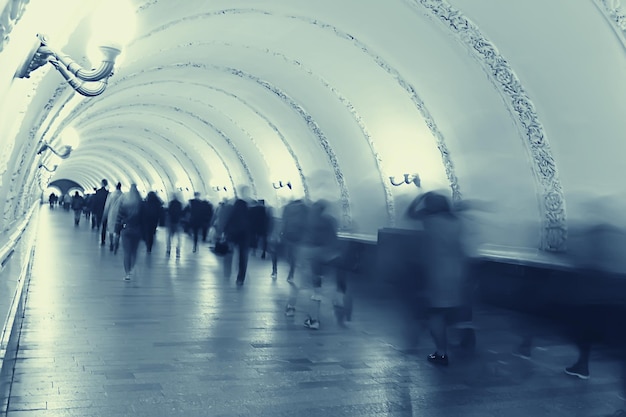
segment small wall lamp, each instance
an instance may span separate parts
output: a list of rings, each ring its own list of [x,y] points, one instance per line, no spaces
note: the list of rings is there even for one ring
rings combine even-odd
[[[48,40],[45,35],[39,34],[37,36],[39,43],[37,47],[26,59],[23,64],[15,73],[15,77],[20,78],[29,78],[32,72],[48,63],[52,64],[72,87],[77,92],[84,96],[93,97],[102,94],[106,88],[108,79],[113,73],[116,58],[122,51],[114,46],[98,46],[103,55],[102,62],[98,68],[87,70],[83,68],[68,56],[56,51],[48,44]]]
[[[404,174],[404,178],[398,182],[396,182],[395,177],[391,176],[389,179],[392,185],[395,186],[400,186],[404,184],[411,184],[413,183],[419,186],[420,178],[418,174]]]
[[[227,191],[227,187],[223,186],[212,186],[211,189],[218,192],[222,191],[226,192]]]
[[[290,181],[284,183],[281,181],[277,182],[279,183],[272,183],[274,189],[280,189],[284,187],[286,187],[292,190],[292,185]]]
[[[69,145],[65,145],[59,150],[54,149],[53,147],[46,142],[44,142],[38,151],[37,154],[38,155],[42,154],[45,150],[49,149],[51,151],[60,158],[65,159],[69,157],[71,153],[73,148]]]
[[[58,165],[54,165],[52,169],[48,168],[46,165],[42,164],[41,164],[37,167],[40,169],[42,168],[49,172],[55,172],[58,167]]]

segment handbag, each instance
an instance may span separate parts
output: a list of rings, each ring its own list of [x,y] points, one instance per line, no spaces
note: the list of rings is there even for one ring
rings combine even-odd
[[[231,251],[229,244],[223,239],[219,239],[215,244],[213,251],[216,255],[223,256],[227,254]]]

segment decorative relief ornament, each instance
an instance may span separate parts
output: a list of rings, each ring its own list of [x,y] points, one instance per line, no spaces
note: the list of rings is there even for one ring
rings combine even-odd
[[[455,33],[462,44],[469,48],[490,76],[494,84],[510,107],[524,139],[523,143],[531,156],[531,164],[537,186],[542,196],[539,200],[542,219],[542,229],[540,248],[549,251],[565,251],[567,235],[567,227],[564,197],[555,162],[542,125],[531,101],[518,78],[506,60],[480,31],[478,27],[460,12],[443,0],[413,0],[421,5]]]

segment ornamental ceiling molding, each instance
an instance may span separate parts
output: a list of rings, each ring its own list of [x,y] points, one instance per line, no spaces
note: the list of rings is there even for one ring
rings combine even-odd
[[[193,159],[186,150],[179,145],[178,141],[174,141],[154,130],[144,127],[138,126],[135,128],[151,136],[158,137],[162,142],[168,144],[179,152],[171,155],[176,161],[191,182],[191,176],[187,168],[189,164],[193,169],[197,178],[206,186],[202,175],[195,164]],[[144,108],[151,110],[155,108],[159,108],[165,110],[165,114],[176,113],[176,112],[188,115],[192,115],[191,113],[183,111],[177,107],[152,104],[142,104],[140,105],[133,105],[133,108]],[[107,108],[110,110],[108,114],[100,117],[99,120],[110,118],[116,118],[116,114],[111,114],[111,111],[118,111],[124,115],[135,113],[139,116],[145,116],[146,112],[132,112],[127,109],[128,106],[117,106]],[[192,132],[199,138],[204,138],[199,133],[182,122],[177,118],[167,116],[161,113],[155,114],[153,116],[167,120],[172,123]],[[188,164],[181,162],[177,155],[181,155],[189,161]],[[214,152],[216,152],[214,147],[209,143],[203,140]],[[83,124],[79,118],[78,122],[79,126]],[[218,156],[225,166],[225,163],[219,155]],[[199,119],[197,116],[193,115],[194,118]],[[226,167],[230,179],[230,173]]]
[[[444,137],[423,101],[419,96],[415,88],[404,78],[400,72],[387,62],[381,56],[370,50],[367,45],[352,35],[332,25],[304,16],[287,15],[282,17],[299,21],[329,32],[337,37],[355,45],[377,65],[391,76],[402,89],[406,91],[435,140],[442,159],[442,163],[452,192],[453,201],[460,201],[462,197],[453,162],[450,156],[450,152],[445,142]],[[167,23],[156,28],[150,32],[139,37],[135,41],[146,39],[159,32],[164,31],[184,22],[228,15],[235,15],[256,14],[267,17],[278,17],[270,12],[257,9],[223,9],[180,18]],[[342,201],[345,211],[347,202],[342,189]],[[394,207],[388,207],[388,211],[394,213]],[[342,177],[337,180],[343,181]]]
[[[465,45],[486,71],[491,81],[504,98],[510,112],[514,115],[514,119],[524,138],[523,142],[532,159],[531,167],[536,184],[541,191],[540,210],[542,217],[542,228],[540,249],[558,252],[566,249],[567,229],[565,201],[555,161],[547,138],[534,106],[523,86],[507,61],[498,51],[492,42],[483,35],[477,26],[459,11],[443,0],[408,0],[411,5],[420,4],[455,34],[459,42]]]
[[[271,122],[268,118],[246,100],[232,93],[217,87],[195,82],[191,83],[174,79],[167,79],[166,82],[171,83],[176,83],[188,86],[190,85],[215,91],[225,95],[239,102],[261,119],[266,122],[270,129],[278,136],[290,155],[295,165],[303,187],[303,191],[306,198],[310,197],[307,181],[304,175],[302,167],[295,152],[285,137],[280,131],[276,125]],[[125,82],[131,82],[133,79],[138,78],[152,71],[159,71],[164,68],[159,67],[151,70],[143,70],[137,73],[117,79],[114,83],[110,83],[107,92],[107,97],[113,97],[118,93],[127,91],[132,87],[123,88],[119,85]],[[95,101],[91,100],[85,100],[73,110],[74,117],[78,117],[78,115],[83,113],[93,105],[95,105]],[[234,180],[226,163],[214,147],[201,136],[200,137],[204,143],[211,147],[221,161],[227,171],[228,179],[235,190]],[[132,88],[138,87],[151,86],[156,83],[152,81],[138,83],[133,83]],[[120,89],[116,89],[115,87],[120,87]]]
[[[24,14],[26,6],[31,0],[8,0],[5,7],[0,15],[0,51],[1,53],[10,39],[10,34],[14,27]]]
[[[625,49],[626,47],[626,14],[621,4],[621,0],[592,0],[609,22],[616,33]]]
[[[51,138],[56,138],[63,129],[76,119],[78,126],[84,125],[82,117],[90,107],[94,106],[99,101],[86,99],[71,110],[69,115],[65,117],[56,129]],[[192,130],[195,135],[204,143],[213,150],[225,168],[230,182],[235,191],[234,180],[230,171],[226,163],[214,147],[209,142],[204,139],[204,136],[182,123],[177,119],[158,114],[158,117],[169,120],[173,123],[181,126],[186,129]],[[166,137],[155,133],[158,136],[165,142],[178,150],[181,154],[187,158],[194,167],[197,175],[200,179],[205,187],[204,180],[193,162],[193,160],[184,149]],[[128,110],[123,110],[126,106],[107,107],[109,113],[113,110],[118,110],[125,115],[129,114]],[[186,168],[186,164],[181,163],[177,156],[173,155],[176,160],[189,179],[191,178]],[[59,108],[55,115],[55,119],[70,100],[68,98]],[[117,93],[126,90],[108,91],[107,97],[110,97]],[[158,106],[154,105],[142,104],[141,106],[147,108]],[[147,82],[140,85],[152,85],[152,82]],[[100,115],[99,120],[110,116],[108,115],[104,116]],[[248,177],[252,176],[245,166]],[[85,116],[88,120],[92,120],[90,116]],[[170,108],[176,111],[181,111],[173,107]],[[152,133],[146,129],[143,129],[144,132]],[[194,115],[194,118],[201,120],[200,118]],[[235,153],[239,154],[238,150],[234,149]],[[138,116],[143,113],[137,112]],[[161,106],[163,109],[169,107]],[[168,174],[166,178],[171,179]],[[189,115],[192,113],[184,112]],[[110,86],[108,90],[112,90]],[[50,124],[47,128],[49,130]],[[137,86],[138,84],[132,85]]]
[[[395,225],[396,217],[395,203],[391,189],[387,182],[388,174],[384,168],[382,159],[379,153],[363,118],[349,99],[325,79],[311,70],[300,62],[289,57],[281,53],[268,48],[262,49],[257,48],[246,45],[238,45],[226,42],[213,41],[207,42],[201,41],[199,42],[182,44],[175,47],[216,45],[231,47],[236,47],[269,55],[282,61],[289,65],[294,67],[313,78],[327,90],[331,92],[337,99],[347,110],[359,128],[363,137],[366,141],[370,151],[374,159],[380,178],[380,183],[384,193],[387,214],[390,225]],[[297,168],[301,171],[299,164]]]

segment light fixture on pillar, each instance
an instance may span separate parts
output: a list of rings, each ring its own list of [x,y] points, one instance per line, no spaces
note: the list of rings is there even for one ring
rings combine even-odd
[[[404,178],[398,182],[397,183],[394,176],[389,177],[390,182],[394,186],[400,186],[404,184],[414,184],[419,186],[420,180],[420,178],[418,174],[404,174]]]
[[[37,167],[40,169],[42,168],[49,172],[55,172],[57,170],[58,166],[59,165],[54,165],[52,169],[48,168],[45,164],[41,164]]]
[[[94,38],[91,43],[96,45],[102,55],[100,64],[97,68],[85,69],[66,55],[50,46],[48,37],[42,34],[37,34],[37,41],[23,63],[17,70],[15,74],[15,78],[29,78],[31,73],[48,63],[52,64],[73,88],[77,92],[84,96],[93,97],[102,94],[106,89],[109,77],[113,74],[116,59],[122,51],[123,47],[134,34],[134,21],[119,21],[128,18],[134,18],[134,12],[125,0],[110,1],[101,1],[101,6],[93,12],[92,26]]]
[[[292,185],[290,181],[283,183],[283,181],[278,181],[278,183],[275,183],[277,182],[272,183],[274,189],[278,189],[277,190],[282,188],[285,187],[289,188],[289,190],[292,190]]]
[[[223,186],[212,186],[211,189],[218,192],[222,191],[226,192],[227,191],[227,187]]]
[[[54,148],[49,144],[47,142],[43,142],[42,146],[40,148],[37,153],[37,155],[41,155],[44,151],[49,150],[62,159],[65,159],[69,157],[71,153],[73,148],[69,145],[65,145],[63,146],[58,150]]]

